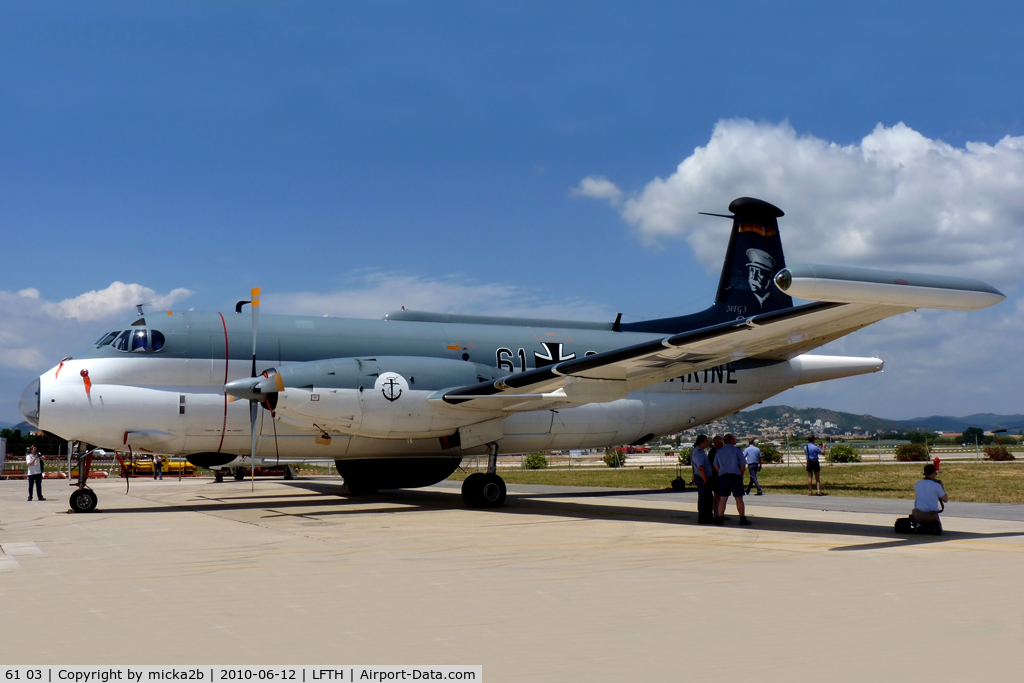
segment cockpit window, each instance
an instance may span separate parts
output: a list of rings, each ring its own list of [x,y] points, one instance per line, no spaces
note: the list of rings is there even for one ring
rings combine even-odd
[[[165,344],[165,337],[160,331],[135,328],[123,331],[114,331],[103,337],[98,343],[99,347],[110,345],[118,351],[140,353],[161,351]]]
[[[131,351],[136,352],[145,352],[147,349],[147,333],[145,329],[138,329],[133,332],[131,340]]]
[[[129,346],[129,340],[131,336],[131,330],[126,330],[119,335],[113,343],[113,347],[120,351],[127,351]]]
[[[101,347],[111,343],[118,335],[120,332],[120,330],[116,330],[110,332],[98,340],[96,344],[97,347]]]

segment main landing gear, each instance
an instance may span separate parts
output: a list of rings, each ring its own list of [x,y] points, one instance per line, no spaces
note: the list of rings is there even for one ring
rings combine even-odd
[[[476,472],[470,475],[464,480],[462,487],[462,497],[467,506],[473,508],[493,508],[500,507],[505,501],[507,493],[506,485],[501,477],[496,474],[498,446],[493,442],[488,445],[489,451],[487,473]]]

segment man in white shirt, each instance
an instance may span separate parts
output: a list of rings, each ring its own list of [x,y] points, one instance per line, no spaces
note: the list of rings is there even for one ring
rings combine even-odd
[[[757,491],[756,495],[762,495],[763,491],[757,476],[761,466],[762,454],[759,448],[755,447],[756,439],[751,436],[748,447],[743,452],[746,461],[749,477],[749,481],[746,487],[746,494],[750,494],[751,488],[756,486]]]
[[[41,492],[41,485],[43,466],[43,460],[41,455],[37,451],[36,447],[33,445],[28,450],[26,454],[26,460],[28,479],[28,501],[32,501],[33,484],[35,485],[36,491],[36,496],[39,501],[45,500]]]
[[[929,522],[939,522],[939,514],[944,503],[948,502],[948,497],[941,482],[937,481],[937,470],[934,464],[928,463],[924,468],[924,478],[915,484],[915,505],[910,517],[918,524]]]

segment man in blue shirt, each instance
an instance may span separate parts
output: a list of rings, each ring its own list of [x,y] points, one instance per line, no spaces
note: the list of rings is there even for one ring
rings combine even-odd
[[[915,484],[915,492],[916,496],[914,508],[910,516],[918,524],[928,522],[939,523],[939,514],[944,503],[948,502],[948,497],[941,482],[937,480],[937,469],[934,464],[928,463],[924,468],[924,478]]]
[[[716,512],[715,524],[720,526],[724,524],[725,509],[730,495],[734,497],[740,518],[740,525],[744,526],[752,524],[745,515],[743,480],[743,473],[746,468],[743,454],[735,444],[735,437],[731,434],[726,434],[724,438],[724,445],[716,451],[714,464],[714,468],[718,472],[720,496]]]
[[[756,486],[757,490],[757,495],[762,495],[763,491],[757,476],[761,466],[762,453],[755,445],[757,439],[750,437],[748,446],[743,452],[746,460],[747,468],[749,475],[749,481],[746,487],[746,494],[750,494],[752,487]]]
[[[812,477],[816,483],[818,496],[822,495],[820,479],[820,462],[819,457],[823,454],[823,450],[815,444],[815,437],[813,434],[808,437],[808,443],[804,448],[806,459],[806,469],[808,476],[808,495],[815,495],[812,488]]]
[[[694,474],[694,480],[698,493],[697,509],[698,513],[698,524],[707,524],[713,522],[713,501],[711,481],[712,477],[712,465],[705,451],[708,445],[708,436],[701,434],[696,437],[691,454],[691,464]]]

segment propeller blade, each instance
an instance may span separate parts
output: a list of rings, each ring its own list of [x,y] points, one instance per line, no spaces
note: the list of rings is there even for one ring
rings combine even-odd
[[[250,401],[251,437],[251,490],[254,490],[255,464],[257,453],[257,426],[256,426],[259,408],[259,403],[256,401]]]
[[[256,377],[256,364],[257,342],[258,319],[261,289],[260,287],[251,288],[252,333],[253,344],[252,361],[251,377]]]

